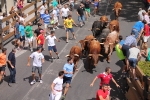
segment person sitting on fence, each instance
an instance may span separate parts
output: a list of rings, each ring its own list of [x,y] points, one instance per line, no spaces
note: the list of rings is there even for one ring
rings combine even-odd
[[[24,27],[25,25],[25,17],[24,19],[25,15],[24,13],[19,13],[18,15],[15,11],[15,13],[19,20],[19,22],[23,22]]]
[[[145,59],[146,61],[150,61],[150,47],[149,49],[147,44],[143,44],[142,47],[141,53],[143,57],[147,58]]]
[[[129,50],[129,55],[128,60],[129,58],[129,64],[131,67],[134,79],[137,80],[136,74],[135,73],[135,69],[139,60],[140,60],[141,56],[140,50],[137,48],[135,43],[133,43],[132,42],[131,47]]]

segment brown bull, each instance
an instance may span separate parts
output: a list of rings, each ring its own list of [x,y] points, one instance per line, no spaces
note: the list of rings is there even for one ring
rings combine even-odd
[[[96,66],[98,64],[99,56],[103,56],[100,54],[101,48],[99,41],[95,40],[91,40],[93,41],[90,41],[89,45],[89,49],[88,62],[88,67],[89,65],[88,69],[90,69],[90,65],[92,65]]]
[[[73,46],[70,51],[69,55],[64,56],[66,57],[70,57],[73,58],[74,65],[74,69],[77,70],[77,65],[82,54],[81,49],[79,46]]]
[[[101,16],[100,18],[100,21],[104,23],[108,23],[108,19],[107,16],[103,15],[105,16]]]
[[[116,20],[112,20],[109,25],[110,32],[116,31],[119,32],[120,30],[119,26],[119,22]]]
[[[93,35],[89,35],[87,36],[86,36],[84,40],[80,40],[79,43],[81,44],[82,52],[84,55],[85,55],[88,50],[88,46],[86,45],[88,45],[88,41],[94,39],[94,36]]]
[[[114,10],[115,16],[115,18],[117,21],[120,14],[122,8],[122,4],[121,3],[117,1],[114,5],[114,8],[111,10]]]
[[[104,45],[105,53],[105,54],[109,55],[107,57],[107,61],[110,62],[110,55],[111,55],[116,44],[116,40],[117,42],[118,40],[119,33],[116,31],[112,31],[114,32],[109,33],[107,37],[106,38],[105,42],[103,43],[99,43]]]

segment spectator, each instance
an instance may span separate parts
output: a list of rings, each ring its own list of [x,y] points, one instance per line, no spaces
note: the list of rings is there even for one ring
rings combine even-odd
[[[38,23],[38,27],[34,32],[34,36],[37,37],[40,35],[40,30],[44,30],[41,28],[42,24],[40,23]]]
[[[149,35],[150,33],[149,26],[146,20],[143,21],[144,25],[144,37],[143,35],[144,44],[148,42]]]
[[[110,100],[109,95],[108,89],[108,85],[107,84],[103,84],[101,89],[98,90],[96,94],[96,100]]]
[[[52,13],[53,15],[54,24],[53,25],[53,32],[55,29],[59,29],[58,26],[58,19],[57,12],[57,8],[54,8]]]
[[[147,44],[143,44],[142,47],[141,53],[143,57],[144,56],[146,59],[146,61],[150,61],[150,47],[149,49]]]
[[[138,62],[141,56],[140,51],[133,42],[131,45],[131,48],[129,50],[129,58],[128,56],[130,66],[133,68],[131,68],[132,70],[133,76],[136,81],[137,79],[135,72],[135,69]]]
[[[45,15],[44,13],[42,20],[43,18],[44,26],[44,31],[47,32],[48,25],[50,25],[50,16],[47,9],[46,11],[45,9]],[[49,33],[49,30],[48,31]],[[46,34],[45,35],[46,37]]]
[[[62,8],[60,12],[62,13],[60,13],[62,18],[63,19],[67,19],[68,16],[70,12],[66,3],[63,8]]]
[[[96,76],[90,85],[92,87],[93,86],[95,82],[98,78],[101,79],[100,86],[100,90],[102,88],[102,84],[108,84],[109,86],[111,78],[114,84],[115,83],[116,86],[119,87],[120,87],[117,83],[112,76],[110,67],[106,67],[105,72],[101,73],[97,76]]]
[[[76,36],[75,36],[72,24],[75,24],[77,26],[72,18],[71,14],[70,16],[69,14],[68,17],[64,22],[64,27],[66,31],[66,43],[68,43],[68,38],[69,38],[68,33],[70,30],[72,34],[74,39],[76,39]]]
[[[15,46],[17,46],[18,51],[20,48],[20,43],[19,38],[20,40],[19,27],[19,19],[17,19],[14,27],[15,39]]]
[[[119,39],[120,43],[119,41],[120,46],[120,50],[121,49],[125,41],[123,39],[122,35],[119,35]]]
[[[56,53],[57,57],[58,60],[59,58],[57,50],[55,43],[55,39],[56,40],[59,42],[61,41],[57,39],[55,35],[55,32],[53,31],[51,31],[51,34],[46,37],[46,40],[48,40],[47,44],[48,42],[48,48],[51,60],[51,62],[53,62],[53,58],[54,59],[52,55],[52,50]]]
[[[56,9],[57,13],[58,23],[58,25],[60,25],[59,22],[60,14],[61,6],[60,3],[57,7],[57,11]]]
[[[139,8],[138,17],[139,21],[143,21],[144,17],[143,19],[143,15],[142,12],[146,10],[142,10],[142,8]]]
[[[5,47],[4,49],[3,47],[2,52],[0,55],[0,85],[2,83],[2,79],[5,74],[6,60],[7,59],[6,56],[7,49]]]
[[[40,35],[35,39],[37,39],[36,46],[37,47],[41,47],[42,49],[43,50],[44,50],[45,38],[44,33],[45,35],[45,31],[44,30],[40,30]]]
[[[33,38],[32,25],[31,27],[32,23],[30,21],[27,26],[25,28],[26,37],[29,45],[29,47],[32,53],[33,49]]]
[[[26,23],[25,24],[25,20],[24,15],[25,17],[24,13],[19,13],[18,15],[15,11],[15,13],[19,20],[19,22],[23,22],[24,27]]]
[[[134,43],[137,47],[137,42],[135,37],[135,33],[133,31],[130,36],[126,37],[125,41],[122,47],[122,51],[125,57],[127,70],[129,70],[129,64],[128,59],[129,55],[129,51],[131,44],[133,44]]]
[[[46,3],[44,1],[43,4],[38,10],[39,13],[40,11],[40,19],[41,17],[40,21],[43,25],[42,20],[42,19],[45,13],[46,8],[47,10]]]
[[[32,85],[36,83],[35,76],[35,72],[37,68],[39,75],[39,82],[42,83],[43,83],[42,78],[42,63],[44,63],[44,57],[42,53],[41,54],[42,48],[40,47],[38,47],[36,52],[34,52],[28,57],[28,61],[27,65],[29,68],[30,64],[30,60],[32,57],[33,61],[32,74],[32,78],[33,78],[32,82],[30,84]]]
[[[147,23],[148,25],[150,22],[150,20],[148,15],[146,11],[143,11],[142,13],[143,17],[143,21],[144,19]]]
[[[63,86],[62,87],[63,83],[64,71],[60,71],[58,74],[58,77],[56,78],[55,79],[51,85],[51,91],[50,95],[49,100],[60,100],[62,94]]]
[[[23,50],[25,46],[25,29],[23,23],[24,22],[20,22],[19,28],[20,38],[20,47],[22,45]],[[22,44],[23,42],[23,46]]]
[[[18,10],[20,10],[21,12],[21,10],[24,6],[24,0],[17,0],[17,6]]]
[[[65,97],[68,91],[69,86],[70,86],[73,74],[74,65],[73,60],[70,56],[67,60],[67,63],[65,64],[63,70],[64,68],[64,72],[65,74],[63,78],[63,83],[67,83],[66,84],[63,95],[62,95],[61,99],[65,99]]]
[[[84,3],[85,11],[86,17],[86,19],[87,21],[89,16],[90,18],[90,4],[91,4],[90,0],[86,0]]]
[[[84,11],[84,7],[83,9],[84,5],[82,4],[82,2],[77,10],[78,20],[80,23],[80,27],[81,27],[85,24],[84,20],[85,22]]]
[[[13,50],[9,53],[8,58],[8,68],[10,72],[9,83],[16,83],[16,78],[15,80],[16,72],[16,56],[15,58],[16,49],[11,49]]]
[[[57,0],[52,0],[52,5],[54,8],[57,7],[58,4]],[[60,0],[59,0],[59,2],[60,4]]]

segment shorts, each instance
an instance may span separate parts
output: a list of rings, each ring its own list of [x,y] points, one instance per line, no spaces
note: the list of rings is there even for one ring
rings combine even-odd
[[[85,18],[83,14],[82,16],[78,16],[78,21],[80,22],[84,22],[85,20]]]
[[[137,63],[137,59],[133,58],[129,58],[129,62],[130,66],[133,66],[131,67],[136,68]]]
[[[97,7],[98,9],[99,5],[99,2],[95,3],[94,2],[94,7]]]
[[[129,54],[129,49],[131,48],[127,45],[123,45],[122,47],[122,51],[125,57],[128,58]]]
[[[20,36],[20,41],[23,42],[21,41],[25,41],[25,36],[22,36],[22,39]]]
[[[2,66],[1,68],[0,66],[0,71],[5,71],[6,66]]]
[[[62,16],[62,19],[67,19],[69,17],[66,17]]]
[[[37,68],[39,74],[42,74],[42,67],[33,66],[32,69],[32,71],[34,74]]]
[[[148,40],[149,36],[144,36],[143,38],[144,42],[148,42]]]
[[[51,24],[48,24],[44,23],[44,27],[45,29],[49,27],[47,26]]]
[[[42,19],[45,14],[40,14],[40,18]]]
[[[15,39],[19,39],[20,38],[20,34],[15,34]]]
[[[52,91],[49,96],[49,100],[60,100],[62,93],[62,92],[63,91],[59,92],[55,90],[54,89],[55,93],[55,96]]]
[[[126,64],[126,63],[125,59],[120,60],[124,63],[125,66]]]
[[[68,77],[64,76],[63,79],[63,84],[66,83],[72,84],[71,83],[72,77]]]
[[[34,42],[33,41],[33,35],[32,37],[28,38],[30,37],[26,37],[28,43]]]
[[[85,8],[85,11],[89,13],[90,13],[90,8]]]
[[[133,28],[132,31],[132,33],[136,34],[135,35],[136,40],[137,39],[139,35],[140,32],[136,29]]]
[[[72,28],[66,28],[66,32],[69,32],[69,30],[72,34],[74,31],[74,29]]]
[[[58,23],[58,17],[54,17],[54,24]]]
[[[53,50],[55,52],[57,52],[56,46],[48,46],[48,51],[52,51]]]

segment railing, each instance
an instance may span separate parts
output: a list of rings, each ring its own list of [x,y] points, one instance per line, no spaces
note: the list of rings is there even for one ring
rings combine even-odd
[[[16,16],[15,13],[12,14],[4,18],[2,18],[4,19],[0,21],[0,48],[3,48],[3,45],[5,45],[4,43],[15,35],[13,26],[15,25],[16,21],[14,20],[13,19],[14,16]],[[34,0],[36,1],[32,1],[30,4],[26,5],[23,9],[22,7],[22,12],[24,12],[28,10],[30,10],[25,14],[28,15],[23,18],[28,18],[26,17],[31,18],[27,20],[25,24],[27,25],[28,22],[33,22],[37,23],[37,22],[39,18],[39,13],[38,15],[37,11],[42,5],[43,4],[38,5],[38,2],[42,1],[40,0]],[[46,1],[47,7],[47,8],[49,11],[49,13],[52,9],[52,8],[51,4],[52,0],[48,0]],[[9,25],[4,24],[8,21],[10,22]],[[62,0],[62,3],[66,1],[64,0]],[[6,34],[5,36],[3,35]]]

